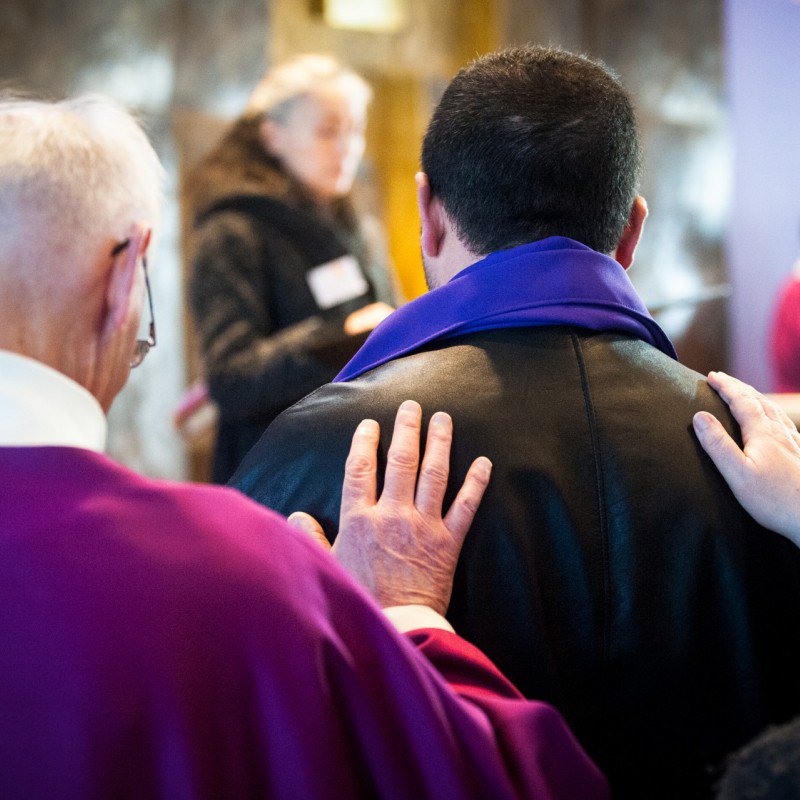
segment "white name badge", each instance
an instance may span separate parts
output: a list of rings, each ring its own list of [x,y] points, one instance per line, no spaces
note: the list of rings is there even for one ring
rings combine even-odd
[[[346,255],[313,268],[306,273],[306,279],[313,296],[318,306],[324,310],[338,305],[365,294],[369,291],[369,286],[356,259],[351,255]]]

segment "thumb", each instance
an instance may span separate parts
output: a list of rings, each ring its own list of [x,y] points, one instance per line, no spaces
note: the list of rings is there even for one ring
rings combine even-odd
[[[321,526],[316,519],[304,512],[294,512],[289,516],[287,520],[290,525],[306,534],[326,550],[330,550],[331,546],[326,537]]]
[[[693,418],[693,426],[697,437],[701,445],[729,485],[735,490],[734,484],[740,476],[746,460],[743,452],[717,419],[712,414],[703,411],[695,414]]]

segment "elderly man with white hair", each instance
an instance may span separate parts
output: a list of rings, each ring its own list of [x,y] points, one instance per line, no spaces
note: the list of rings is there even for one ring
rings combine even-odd
[[[478,458],[446,516],[442,510],[452,429],[448,415],[434,415],[419,466],[420,406],[409,401],[400,408],[381,497],[376,494],[377,423],[365,420],[356,432],[345,478],[340,535],[332,556],[307,535],[230,489],[159,482],[137,475],[103,455],[108,407],[155,340],[154,330],[136,342],[148,287],[145,258],[158,215],[161,167],[144,134],[125,112],[96,97],[53,104],[24,100],[0,101],[0,564],[0,796],[33,798],[208,797],[354,798],[605,797],[607,784],[550,706],[524,700],[484,656],[454,634],[443,620],[458,552],[489,477],[489,462]],[[337,560],[370,589],[378,604],[359,587]]]

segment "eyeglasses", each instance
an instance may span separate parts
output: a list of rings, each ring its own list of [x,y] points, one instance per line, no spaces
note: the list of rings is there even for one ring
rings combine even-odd
[[[150,320],[148,330],[148,339],[137,339],[134,350],[129,363],[132,369],[139,366],[152,348],[156,346],[156,333],[154,316],[152,295],[147,268],[147,259],[143,256],[142,263],[144,272],[146,292],[148,303]],[[124,251],[130,244],[130,239],[126,239],[115,246],[110,253],[113,257]]]
[[[130,361],[130,367],[135,368],[139,366],[152,348],[156,346],[156,332],[153,307],[153,303],[147,267],[147,259],[143,256],[142,263],[144,272],[146,292],[149,310],[149,314],[148,339],[136,339],[135,349]]]

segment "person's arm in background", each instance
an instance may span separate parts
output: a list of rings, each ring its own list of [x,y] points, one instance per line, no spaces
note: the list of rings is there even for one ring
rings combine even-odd
[[[432,416],[421,466],[419,456],[422,410],[416,402],[406,401],[399,409],[388,455],[382,494],[377,496],[377,453],[379,429],[377,422],[365,419],[356,430],[345,468],[339,533],[330,552],[368,590],[401,632],[405,632],[433,670],[443,697],[443,709],[463,747],[483,762],[483,770],[497,773],[497,796],[504,796],[508,788],[515,797],[606,799],[610,794],[605,779],[574,738],[562,717],[548,704],[525,699],[483,653],[456,635],[443,617],[449,603],[458,555],[489,480],[491,463],[482,457],[474,461],[450,509],[443,513],[452,437],[452,419],[442,411]],[[330,547],[321,529],[308,514],[295,513],[289,522],[310,534],[325,548]]]
[[[696,413],[693,423],[697,437],[741,504],[755,520],[765,527],[783,535],[800,547],[800,436],[794,424],[784,412],[752,387],[722,372],[710,372],[707,380],[728,405],[741,428],[743,449],[733,440],[714,416],[707,412]]]
[[[227,417],[252,418],[276,413],[335,377],[340,368],[314,356],[314,351],[374,327],[392,309],[382,304],[372,304],[353,313],[350,318],[325,319],[316,315],[278,330],[267,306],[270,290],[268,265],[262,263],[262,248],[249,220],[233,215],[220,214],[205,223],[196,235],[190,287],[190,299],[201,342],[210,394],[220,405]]]

